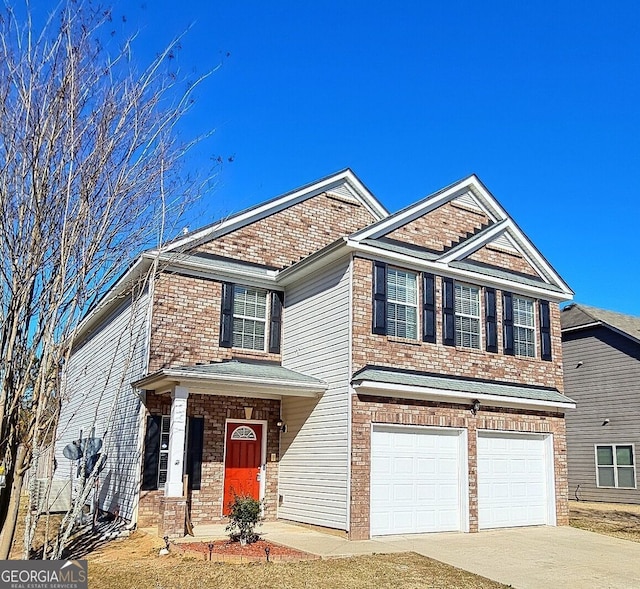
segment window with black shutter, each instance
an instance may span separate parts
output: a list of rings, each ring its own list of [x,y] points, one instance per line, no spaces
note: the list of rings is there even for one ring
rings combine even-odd
[[[496,291],[492,288],[485,288],[485,316],[486,338],[486,352],[497,353],[498,349],[497,338],[497,321],[496,298]]]
[[[513,312],[512,293],[503,291],[503,352],[507,355],[515,355],[514,342],[513,317]]]
[[[443,316],[443,344],[450,346],[455,346],[456,342],[455,325],[455,298],[454,281],[450,278],[442,278],[443,303],[443,308],[442,312]]]
[[[539,303],[540,327],[541,351],[541,359],[547,361],[552,361],[551,327],[550,306],[548,301],[540,300]]]
[[[423,281],[423,331],[422,338],[424,342],[435,343],[436,339],[436,321],[435,298],[435,278],[433,274],[427,273],[422,273]]]

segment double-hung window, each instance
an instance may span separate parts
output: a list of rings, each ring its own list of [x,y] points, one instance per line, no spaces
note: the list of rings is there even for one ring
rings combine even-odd
[[[481,332],[480,325],[480,288],[468,285],[455,283],[455,330],[456,346],[466,348],[480,349]]]
[[[513,309],[513,333],[514,353],[518,356],[522,356],[535,357],[536,353],[535,346],[535,321],[534,302],[529,299],[513,295],[512,301]]]
[[[266,340],[267,302],[267,291],[238,285],[234,285],[233,294],[233,347],[264,351]]]
[[[391,268],[387,269],[387,299],[386,303],[387,319],[387,335],[411,339],[417,339],[418,312],[417,303],[417,273]]]
[[[632,488],[636,488],[634,456],[634,447],[630,444],[612,444],[608,445],[596,445],[596,460],[597,482],[597,487]]]

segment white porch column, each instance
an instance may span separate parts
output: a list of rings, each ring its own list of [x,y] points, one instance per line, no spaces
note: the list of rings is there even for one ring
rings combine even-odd
[[[167,478],[165,486],[165,497],[183,497],[183,473],[184,467],[183,463],[185,451],[185,440],[187,421],[187,400],[189,395],[189,391],[186,387],[176,386],[172,393],[172,402],[170,420],[170,431],[169,438]]]

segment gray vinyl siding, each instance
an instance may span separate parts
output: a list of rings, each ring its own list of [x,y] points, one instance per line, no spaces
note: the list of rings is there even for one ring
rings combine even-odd
[[[140,471],[140,422],[141,400],[129,384],[145,374],[146,368],[148,293],[144,292],[136,301],[126,300],[95,330],[87,341],[81,343],[73,352],[65,368],[62,407],[56,445],[57,470],[54,478],[68,478],[71,471],[75,477],[77,467],[62,455],[64,446],[79,438],[80,430],[85,438],[93,431],[95,437],[103,438],[103,452],[107,452],[107,462],[100,476],[99,499],[100,508],[131,520],[134,516],[137,503]]]
[[[603,327],[591,328],[563,334],[564,379],[565,393],[577,402],[577,408],[566,412],[569,499],[623,503],[640,503],[640,477],[637,471],[638,454],[640,446],[640,346],[623,336]],[[594,446],[598,444],[630,444],[634,444],[636,468],[636,489],[597,488]],[[607,425],[603,425],[606,418],[610,421]]]
[[[349,299],[349,265],[347,260],[320,275],[287,289],[285,300],[282,364],[286,367],[321,379],[328,383],[329,389],[318,399],[309,399],[285,397],[282,402],[282,415],[288,429],[281,437],[281,452],[279,472],[279,517],[306,523],[347,530],[348,478],[348,463]]]

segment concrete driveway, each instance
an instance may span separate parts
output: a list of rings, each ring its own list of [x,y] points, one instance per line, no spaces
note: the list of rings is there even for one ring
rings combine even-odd
[[[264,538],[326,557],[412,551],[520,589],[607,589],[627,589],[640,586],[640,544],[568,527],[546,527],[516,528],[486,531],[475,534],[450,533],[379,537],[373,540],[348,542],[345,538],[282,522],[267,523],[260,530]]]

